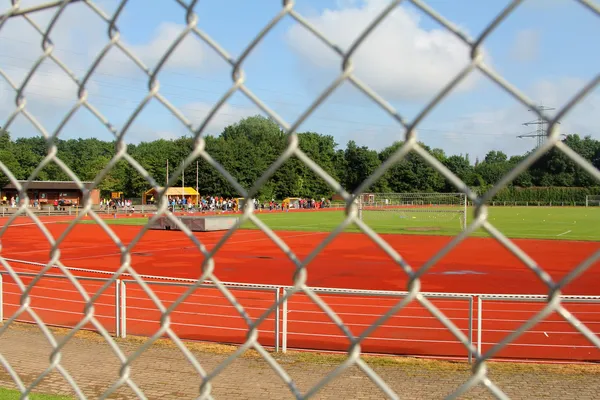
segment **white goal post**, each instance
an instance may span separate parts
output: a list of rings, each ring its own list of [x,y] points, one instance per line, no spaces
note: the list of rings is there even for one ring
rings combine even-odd
[[[372,222],[378,225],[398,224],[398,228],[417,231],[438,230],[465,230],[467,226],[467,196],[463,193],[364,193],[357,197],[359,219],[368,223]]]
[[[586,207],[595,207],[600,206],[600,195],[586,195]]]

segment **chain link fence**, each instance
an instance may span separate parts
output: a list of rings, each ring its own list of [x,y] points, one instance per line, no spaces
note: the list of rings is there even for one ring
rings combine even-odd
[[[1,236],[19,214],[32,219],[46,237],[52,248],[50,260],[30,284],[25,285],[7,260],[0,256],[0,263],[17,283],[23,294],[20,308],[0,327],[0,336],[22,314],[27,313],[33,318],[54,349],[50,357],[51,363],[43,373],[27,385],[0,353],[0,363],[10,374],[19,390],[28,395],[49,374],[56,370],[63,375],[77,396],[85,398],[78,384],[61,365],[61,350],[82,326],[92,323],[121,361],[120,377],[101,397],[107,398],[122,386],[129,386],[141,399],[145,396],[130,374],[131,365],[156,340],[164,335],[170,337],[200,376],[199,398],[211,398],[211,385],[216,376],[246,350],[254,349],[264,358],[297,398],[311,397],[350,367],[358,367],[390,398],[400,398],[361,357],[361,342],[381,324],[412,302],[417,302],[430,311],[474,356],[472,375],[448,397],[457,398],[477,385],[484,385],[496,398],[508,398],[488,375],[488,360],[509,343],[552,313],[558,313],[599,349],[600,340],[561,304],[561,290],[600,259],[600,249],[557,282],[489,221],[486,205],[492,197],[551,148],[557,148],[600,183],[600,172],[561,141],[557,123],[599,84],[600,74],[591,80],[552,118],[540,111],[535,112],[548,123],[547,140],[521,162],[484,195],[478,196],[417,142],[417,129],[436,105],[444,100],[460,82],[477,69],[526,108],[537,110],[535,103],[486,64],[481,49],[487,37],[504,22],[523,1],[513,0],[491,21],[479,37],[471,38],[421,0],[410,2],[461,40],[471,49],[471,60],[421,111],[414,120],[408,121],[383,98],[354,74],[352,56],[370,34],[402,2],[398,0],[390,2],[346,51],[342,51],[296,10],[294,0],[284,0],[280,10],[250,42],[236,60],[198,25],[198,17],[194,12],[195,1],[176,0],[172,3],[186,11],[186,25],[153,69],[145,65],[121,40],[117,22],[127,2],[122,1],[113,15],[108,15],[93,1],[50,1],[28,9],[18,0],[13,0],[0,17],[0,31],[10,18],[22,18],[38,31],[42,41],[43,53],[20,84],[16,83],[0,68],[1,77],[14,89],[15,107],[11,114],[2,117],[7,130],[18,116],[25,117],[48,143],[47,155],[28,179],[33,180],[44,167],[51,163],[58,165],[84,192],[83,210],[59,238],[53,237],[38,216],[30,208],[22,207],[2,226]],[[98,185],[116,163],[126,161],[145,177],[149,185],[162,192],[175,183],[184,168],[200,157],[217,169],[242,196],[250,200],[286,160],[296,157],[332,187],[346,202],[346,218],[304,260],[299,259],[280,237],[253,214],[253,203],[247,200],[239,222],[209,252],[186,226],[168,212],[165,198],[158,204],[158,213],[150,222],[165,213],[189,238],[204,256],[201,275],[193,286],[167,308],[131,266],[131,249],[148,230],[148,225],[126,246],[91,206],[90,194],[81,181],[57,155],[57,147],[53,142],[76,111],[83,108],[91,112],[116,141],[116,154],[94,180],[94,186]],[[258,318],[252,319],[215,274],[215,256],[239,226],[246,221],[254,222],[295,264],[294,287],[278,300],[279,305],[299,292],[303,293],[322,309],[347,336],[349,343],[346,360],[305,393],[301,393],[291,377],[259,342],[258,327],[276,309],[276,303]],[[482,355],[467,336],[421,293],[421,278],[429,269],[473,232],[481,227],[527,266],[549,288],[545,308]],[[474,204],[474,217],[468,227],[419,269],[414,269],[375,232],[358,218],[355,197],[369,187],[392,166],[412,152],[438,171]],[[394,119],[406,134],[404,144],[351,194],[300,149],[296,130],[344,81],[352,84]],[[323,299],[306,285],[308,265],[343,229],[354,223],[399,265],[408,277],[408,295],[391,308],[359,336],[355,337]],[[340,71],[337,77],[294,122],[285,121],[247,87],[243,64],[255,48],[284,18],[291,18],[339,55]],[[205,150],[204,130],[220,108],[237,92],[241,92],[287,131],[289,141],[285,150],[252,187],[245,188]],[[247,325],[247,341],[217,368],[209,373],[184,345],[170,326],[170,313],[206,280],[210,280],[235,307]],[[197,127],[160,92],[158,76],[174,51],[187,36],[204,42],[230,65],[232,80],[230,88],[214,105],[208,117]],[[159,102],[187,127],[194,140],[195,147],[164,188],[128,153],[125,139],[130,126],[153,98]],[[145,291],[162,314],[160,329],[131,355],[127,357],[95,317],[94,301],[124,273],[129,274]],[[59,247],[66,236],[86,213],[95,220],[120,248],[122,265],[102,288],[90,296],[61,260]],[[124,125],[119,130],[88,99],[87,84],[109,51],[122,51],[147,76],[148,92]],[[106,45],[80,79],[55,53],[52,34],[64,11],[74,3],[84,4],[107,23],[108,36]],[[87,305],[80,321],[63,340],[57,340],[31,306],[29,294],[38,281],[52,266],[57,266],[79,292]],[[42,62],[52,62],[69,75],[79,89],[76,103],[52,133],[28,109],[24,92]],[[35,23],[30,14],[40,10],[52,11],[53,16],[46,30]],[[7,166],[0,162],[0,170],[18,188],[21,198],[27,199],[27,184],[20,184]],[[579,0],[579,4],[600,17],[600,8],[591,1]]]

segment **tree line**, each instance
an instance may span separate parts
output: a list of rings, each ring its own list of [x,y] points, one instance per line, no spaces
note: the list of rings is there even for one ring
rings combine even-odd
[[[242,186],[249,188],[283,152],[289,139],[276,123],[267,118],[256,116],[247,118],[225,128],[219,136],[206,136],[206,151],[235,177]],[[516,178],[496,199],[507,201],[522,201],[514,198],[543,201],[549,196],[556,201],[581,201],[585,194],[600,194],[599,183],[573,161],[556,149],[552,149]],[[354,190],[401,146],[403,142],[397,142],[379,152],[351,141],[343,148],[339,147],[332,136],[311,132],[298,133],[300,149],[349,191]],[[443,150],[422,145],[432,155],[471,187],[480,192],[487,190],[528,154],[509,157],[501,151],[489,151],[483,160],[471,161],[468,154],[447,155]],[[416,154],[410,153],[406,158],[392,166],[369,190],[375,192],[454,192],[458,190]],[[297,158],[293,157],[284,163],[260,190],[259,197],[280,199],[288,197],[330,198],[334,193],[333,189]],[[115,153],[115,142],[92,139],[56,139],[57,155],[81,180],[92,180],[109,162]],[[127,152],[161,184],[166,181],[168,159],[172,173],[193,150],[193,138],[184,137],[173,140],[160,139],[128,146]],[[9,132],[3,129],[0,133],[0,161],[10,169],[17,179],[27,179],[48,153],[45,138],[37,137],[12,139]],[[139,198],[149,187],[148,181],[123,159],[114,166],[99,185],[104,195],[109,192],[120,191],[128,198]],[[201,194],[234,197],[239,195],[224,177],[203,159],[198,158],[199,189]],[[600,169],[600,140],[573,134],[562,139],[569,147]],[[38,173],[37,180],[72,180],[56,163],[51,162]],[[194,187],[196,183],[196,162],[185,169],[185,185]],[[0,188],[8,183],[7,176],[0,170]],[[540,191],[540,187],[553,189]]]

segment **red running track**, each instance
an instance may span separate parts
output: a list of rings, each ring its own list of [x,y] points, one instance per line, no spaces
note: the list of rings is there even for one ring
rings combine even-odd
[[[461,244],[423,276],[421,290],[428,292],[511,294],[545,294],[544,285],[514,256],[492,239],[470,238]],[[307,285],[318,287],[406,291],[407,279],[401,269],[381,250],[363,234],[342,234],[309,264]],[[468,351],[429,311],[415,301],[370,333],[363,343],[363,351],[370,352],[430,356],[465,357]],[[223,281],[291,286],[295,266],[261,231],[241,231],[234,234],[217,254],[215,274]],[[217,289],[201,288],[175,309],[171,317],[172,328],[181,338],[232,343],[244,342],[248,327],[235,309]],[[558,315],[553,314],[497,354],[497,358],[600,361],[600,350]],[[132,265],[139,274],[197,279],[203,258],[182,232],[148,231],[133,250]],[[304,348],[346,351],[349,342],[340,329],[306,295],[295,295],[288,303],[287,344],[289,348]],[[77,225],[60,246],[62,262],[69,267],[108,271],[115,271],[120,265],[120,252],[98,225]],[[63,279],[43,278],[32,291],[32,306],[47,324],[72,327],[82,318],[84,302],[71,283]],[[516,244],[529,254],[556,280],[600,248],[599,243],[538,240],[515,240]],[[486,351],[539,311],[544,304],[485,301],[483,307],[482,349]],[[358,335],[394,305],[397,299],[340,294],[320,294],[321,298],[338,314],[354,335]],[[50,247],[37,227],[23,220],[7,230],[2,238],[2,256],[6,258],[48,263]],[[128,334],[151,335],[159,329],[160,313],[157,307],[137,284],[127,284],[127,330]],[[447,237],[382,235],[388,243],[402,255],[416,270],[451,239]],[[274,302],[274,292],[232,290],[250,318],[261,317]],[[466,336],[469,332],[469,301],[464,299],[436,299],[430,299]],[[277,232],[300,259],[306,257],[327,234],[311,232]],[[564,289],[564,294],[599,295],[600,267],[598,263]],[[112,286],[95,301],[95,315],[100,323],[113,333],[115,324],[115,294]],[[564,306],[598,335],[600,331],[600,304],[568,303]],[[4,276],[4,314],[6,319],[18,309],[20,290],[11,280]],[[166,306],[173,302],[186,288],[151,284],[151,288]],[[261,344],[274,346],[275,317],[271,312],[259,327]],[[126,245],[141,231],[139,226],[110,226]],[[196,237],[211,249],[223,233],[196,233]],[[46,228],[57,238],[68,225],[49,223]],[[14,270],[36,272],[40,267],[10,262]],[[100,288],[101,282],[82,281],[83,286],[92,294]],[[77,276],[99,276],[98,274],[77,272]],[[476,323],[473,322],[473,339],[477,338]],[[477,319],[477,307],[473,308],[473,321]],[[27,315],[20,315],[19,320],[31,320]]]

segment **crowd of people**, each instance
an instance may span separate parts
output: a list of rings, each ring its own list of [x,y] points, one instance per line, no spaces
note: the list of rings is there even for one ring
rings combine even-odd
[[[202,196],[198,197],[194,196],[185,197],[175,196],[168,196],[169,211],[200,212],[232,212],[239,211],[239,199],[220,196]],[[276,201],[274,198],[269,201],[260,201],[257,199],[252,199],[254,205],[254,209],[260,211],[271,211],[295,209],[318,209],[331,207],[331,201],[324,198],[318,200],[311,198],[295,198],[289,201]],[[104,198],[100,200],[99,207],[101,211],[122,211],[130,213],[135,212],[135,207],[132,200],[117,198],[118,199]],[[12,197],[8,200],[5,195],[2,199],[3,204],[16,208],[19,203],[19,198]],[[57,200],[53,204],[55,209],[63,209],[64,205],[61,200]],[[153,197],[148,203],[153,204],[155,199]]]
[[[132,201],[127,199],[123,199],[117,198],[119,199],[100,199],[100,211],[110,211],[117,212],[119,209],[127,213],[135,213],[135,207]]]
[[[170,211],[189,211],[212,212],[216,211],[227,212],[234,212],[240,209],[239,199],[220,196],[202,196],[198,198],[194,196],[186,197],[173,196],[168,198],[169,206]],[[252,200],[255,210],[266,211],[297,209],[313,209],[326,208],[331,206],[331,201],[324,198],[318,200],[307,198],[302,198],[291,201],[276,201],[274,198],[269,201],[260,201],[256,198]]]
[[[55,211],[56,210],[64,210],[67,205],[65,199],[61,198],[56,198],[53,202],[49,203],[48,202],[40,203],[39,198],[27,199],[20,199],[18,194],[15,196],[11,196],[9,200],[5,194],[1,200],[1,206],[9,206],[12,208],[16,208],[22,206],[24,203],[27,207],[32,208],[39,209],[46,204],[52,204]],[[69,203],[70,206],[73,203]]]
[[[299,203],[299,208],[306,209],[314,209],[327,208],[331,207],[331,200],[323,198],[319,200],[305,198],[301,198],[298,203]]]
[[[2,198],[2,205],[10,205],[12,209],[13,208],[16,208],[19,203],[19,196],[11,196],[11,198],[9,200],[5,194]]]
[[[131,207],[133,207],[132,200],[122,199],[118,198],[120,199],[101,199],[100,202],[100,210],[107,210],[114,209],[112,210],[123,209],[127,209]]]

